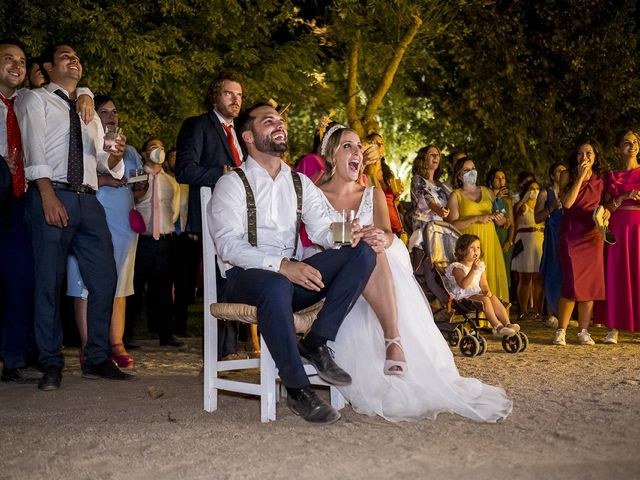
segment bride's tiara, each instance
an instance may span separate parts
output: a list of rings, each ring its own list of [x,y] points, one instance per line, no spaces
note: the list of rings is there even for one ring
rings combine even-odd
[[[323,137],[322,140],[320,151],[320,155],[325,158],[328,141],[332,134],[336,132],[338,130],[348,128],[343,125],[339,124],[335,124],[330,128],[329,129]]]

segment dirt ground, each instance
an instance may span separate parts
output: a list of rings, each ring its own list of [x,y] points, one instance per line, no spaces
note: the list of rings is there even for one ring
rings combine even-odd
[[[487,354],[478,358],[464,358],[455,350],[456,362],[462,374],[503,386],[515,403],[512,416],[497,424],[479,424],[451,414],[442,414],[434,421],[393,424],[381,419],[357,415],[347,406],[339,423],[328,427],[312,426],[291,413],[283,402],[278,407],[278,420],[265,425],[260,422],[258,399],[222,393],[218,412],[208,413],[202,410],[201,338],[189,338],[187,347],[176,353],[147,339],[136,353],[137,381],[117,382],[81,379],[76,350],[66,349],[67,364],[60,391],[40,393],[35,386],[0,385],[0,479],[245,479],[455,479],[466,478],[483,479],[640,479],[638,447],[640,440],[640,336],[622,335],[618,346],[602,345],[606,330],[594,327],[592,334],[599,343],[594,347],[578,346],[575,328],[568,333],[569,345],[563,348],[548,344],[553,331],[532,322],[523,324],[532,342],[526,352],[511,354],[504,352],[497,341],[490,339]],[[154,399],[149,389],[163,395]]]

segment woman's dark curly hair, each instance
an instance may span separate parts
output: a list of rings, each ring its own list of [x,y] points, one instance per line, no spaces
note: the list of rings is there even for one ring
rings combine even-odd
[[[456,242],[454,256],[457,261],[462,261],[465,257],[468,250],[471,244],[476,240],[480,242],[480,238],[478,236],[471,234],[462,234]],[[481,251],[480,258],[484,257],[484,253],[481,246]]]
[[[438,154],[442,156],[441,151],[439,147],[433,144],[429,144],[418,151],[412,167],[412,175],[420,175],[420,163],[427,161],[428,157],[427,156],[429,149],[433,148],[437,150]],[[442,157],[438,166],[434,172],[433,178],[436,183],[438,181],[442,173]]]
[[[567,162],[569,166],[569,180],[565,189],[565,192],[569,190],[578,178],[578,168],[579,164],[577,154],[581,146],[585,145],[589,145],[593,148],[595,155],[595,159],[591,171],[599,177],[604,170],[606,161],[602,149],[598,141],[590,137],[585,137],[576,142],[569,156]]]

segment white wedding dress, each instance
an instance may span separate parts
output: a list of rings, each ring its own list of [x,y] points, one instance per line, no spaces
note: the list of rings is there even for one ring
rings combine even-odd
[[[474,420],[484,422],[495,422],[509,415],[512,410],[512,401],[507,398],[504,389],[484,384],[477,379],[461,377],[455,364],[453,354],[434,322],[429,304],[414,277],[409,255],[405,245],[396,237],[386,253],[392,271],[398,305],[398,326],[408,366],[407,371],[403,377],[383,374],[385,349],[382,329],[376,316],[367,302],[360,297],[340,328],[335,342],[329,342],[329,346],[334,349],[337,364],[351,374],[353,381],[349,387],[338,387],[356,412],[369,415],[377,414],[391,421],[406,421],[427,418],[433,419],[441,412],[456,413]],[[365,191],[357,215],[362,225],[373,224],[373,190],[370,186]],[[337,216],[336,212],[325,198],[325,206],[331,216]]]

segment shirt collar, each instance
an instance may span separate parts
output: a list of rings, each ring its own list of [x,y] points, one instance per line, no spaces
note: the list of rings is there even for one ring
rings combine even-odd
[[[248,154],[245,164],[245,168],[247,171],[251,170],[255,170],[264,172],[268,174],[266,170],[252,157]],[[280,160],[281,165],[281,169],[278,175],[285,173],[290,174],[291,169],[289,165],[284,161]]]
[[[164,171],[161,167],[156,174],[150,166],[146,165],[143,165],[143,169],[148,173],[152,174],[153,175],[158,175],[164,173]]]
[[[1,96],[7,100],[9,100],[13,98],[16,98],[18,94],[18,89],[16,89],[13,93],[13,94],[8,97],[6,97],[0,93],[0,97]]]
[[[51,82],[43,87],[44,88],[48,91],[48,92],[53,93],[57,90],[61,90],[69,98],[71,98],[69,92],[62,87],[52,82]]]
[[[214,109],[213,111],[223,126],[229,126],[233,127],[234,125],[233,119],[231,122],[229,122],[222,117],[217,111],[217,110]]]

